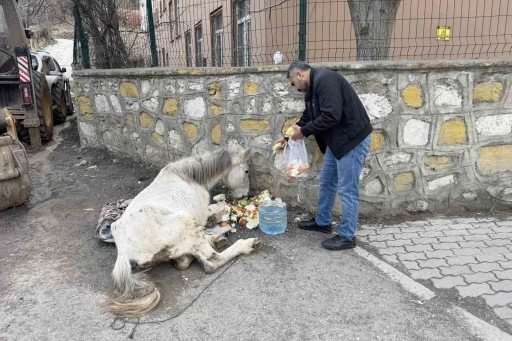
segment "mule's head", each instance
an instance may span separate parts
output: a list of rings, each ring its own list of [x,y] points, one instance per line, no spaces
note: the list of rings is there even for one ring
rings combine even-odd
[[[235,151],[230,151],[232,159],[232,164],[230,170],[225,174],[227,175],[223,178],[223,182],[231,192],[234,198],[240,198],[245,197],[248,195],[250,187],[249,176],[249,161],[250,149],[243,149]]]

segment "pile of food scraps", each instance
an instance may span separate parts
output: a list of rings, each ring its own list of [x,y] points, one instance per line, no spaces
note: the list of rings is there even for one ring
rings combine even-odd
[[[226,212],[223,216],[219,225],[226,228],[229,224],[233,229],[236,225],[250,229],[253,229],[259,226],[259,216],[258,207],[260,202],[264,200],[271,200],[271,196],[268,190],[265,190],[258,195],[249,199],[248,197],[240,200],[236,200],[230,203],[226,203]],[[213,200],[219,203],[222,202],[226,202],[226,197],[223,193],[214,197]]]

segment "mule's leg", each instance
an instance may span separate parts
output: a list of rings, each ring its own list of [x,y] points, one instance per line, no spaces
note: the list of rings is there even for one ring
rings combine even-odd
[[[210,204],[208,207],[208,216],[212,218],[212,215],[217,223],[221,220],[223,215],[227,212],[227,205],[224,201],[216,204]]]
[[[216,252],[212,247],[206,238],[199,238],[196,245],[193,246],[194,255],[202,265],[206,273],[212,273],[234,258],[242,254],[249,254],[257,248],[261,246],[261,243],[258,239],[254,238],[239,240],[221,253]]]
[[[222,248],[226,246],[229,240],[223,235],[222,234],[218,235],[213,235],[205,234],[204,236],[212,247],[216,249],[218,249]]]
[[[191,255],[184,255],[182,256],[172,260],[174,267],[180,270],[184,270],[188,268],[193,260],[195,259],[195,257]]]

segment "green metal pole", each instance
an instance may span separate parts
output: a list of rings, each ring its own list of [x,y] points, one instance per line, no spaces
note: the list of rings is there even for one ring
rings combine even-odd
[[[306,57],[306,32],[307,10],[307,0],[300,0],[299,9],[299,60],[305,61]]]
[[[152,66],[157,68],[158,64],[158,57],[156,41],[155,34],[155,29],[153,16],[152,5],[152,0],[146,0],[146,1],[148,24],[150,39],[150,45],[152,61]]]
[[[84,69],[90,69],[90,60],[89,51],[88,40],[85,34],[82,23],[80,13],[78,6],[74,5],[74,14],[76,22],[76,25],[78,29],[78,33],[80,42],[80,47],[82,51],[82,65]]]

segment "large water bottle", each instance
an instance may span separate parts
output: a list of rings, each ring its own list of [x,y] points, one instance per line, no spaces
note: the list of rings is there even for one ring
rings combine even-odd
[[[285,231],[287,224],[287,215],[286,204],[281,199],[277,198],[274,200],[265,200],[259,203],[259,224],[260,230],[266,234],[273,235],[281,234]]]

